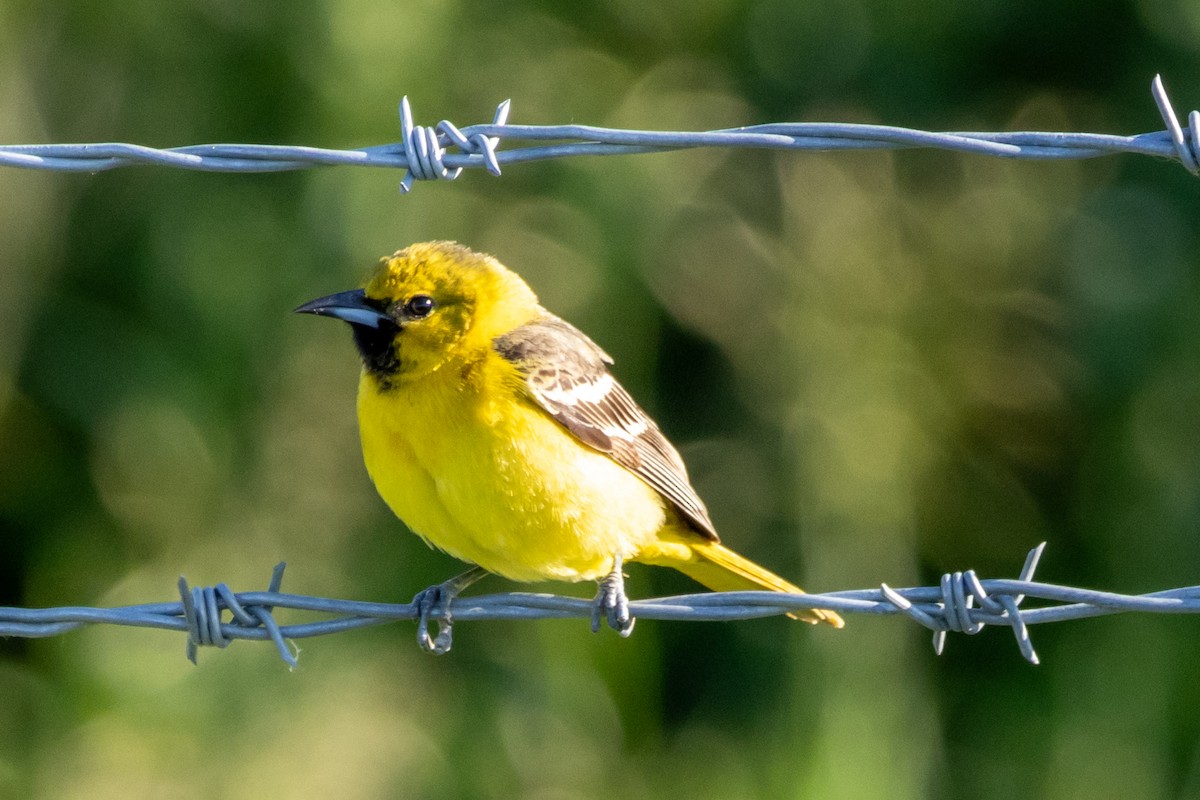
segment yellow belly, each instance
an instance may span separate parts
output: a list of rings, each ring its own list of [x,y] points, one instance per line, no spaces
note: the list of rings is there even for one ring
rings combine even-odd
[[[399,386],[381,393],[366,374],[360,386],[358,406],[364,461],[378,491],[396,515],[427,542],[453,556],[518,581],[596,579],[610,571],[616,554],[630,560],[657,549],[658,536],[668,519],[664,500],[644,482],[604,455],[581,444],[558,423],[526,399],[505,393],[489,398],[437,374],[426,376],[418,387]]]

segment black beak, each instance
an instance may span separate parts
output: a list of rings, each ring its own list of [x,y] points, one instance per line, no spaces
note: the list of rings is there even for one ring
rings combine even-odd
[[[360,326],[376,330],[390,326],[394,328],[396,324],[392,318],[369,302],[362,288],[338,293],[316,299],[302,305],[295,309],[295,313],[307,313],[337,318],[347,322],[354,326]]]

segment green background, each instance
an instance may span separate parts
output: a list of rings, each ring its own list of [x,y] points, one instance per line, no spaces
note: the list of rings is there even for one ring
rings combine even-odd
[[[1041,579],[1133,593],[1200,583],[1200,288],[1196,275],[1198,183],[1175,163],[1131,156],[1065,163],[1004,161],[939,153],[697,152],[513,165],[498,179],[481,172],[398,196],[399,171],[338,168],[272,175],[201,174],[147,166],[88,176],[0,169],[0,605],[102,605],[171,600],[175,578],[260,589],[283,558],[290,592],[399,602],[462,567],[410,537],[375,495],[360,460],[353,411],[357,363],[345,328],[289,313],[303,300],[356,286],[379,257],[411,242],[446,237],[492,253],[529,279],[547,307],[575,322],[617,358],[616,373],[679,446],[728,544],[815,591],[929,583],[947,569],[1014,577],[1029,547],[1048,540]],[[44,641],[0,640],[0,796],[46,798],[214,797],[627,798],[1200,798],[1200,662],[1195,619],[1130,615],[1035,628],[1042,667],[1026,665],[1005,629],[952,639],[937,659],[926,631],[904,620],[854,617],[842,633],[775,619],[727,624],[642,622],[629,641],[574,621],[459,624],[454,652],[438,659],[417,651],[411,623],[304,641],[299,670],[289,673],[269,646],[241,642],[186,663],[182,635],[105,626]],[[1200,8],[1191,0],[1067,2],[520,2],[36,2],[0,1],[0,142],[126,141],[154,146],[238,142],[353,147],[397,140],[396,102],[409,94],[419,122],[482,123],[510,96],[514,122],[694,130],[777,121],[865,121],[941,130],[1050,130],[1138,133],[1162,128],[1147,87],[1160,70],[1181,109],[1200,105]],[[633,566],[633,596],[690,591],[682,575]],[[590,586],[539,586],[590,597]]]

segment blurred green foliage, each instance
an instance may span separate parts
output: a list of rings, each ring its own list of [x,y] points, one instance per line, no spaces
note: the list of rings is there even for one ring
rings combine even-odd
[[[106,605],[169,599],[175,575],[255,589],[286,558],[290,591],[401,602],[461,567],[409,537],[374,494],[360,461],[353,413],[356,363],[345,332],[288,313],[302,300],[355,285],[377,258],[413,241],[450,237],[498,256],[617,358],[617,373],[679,445],[727,543],[815,590],[926,583],[950,568],[1011,577],[1033,543],[1048,540],[1043,579],[1134,592],[1197,583],[1200,559],[1200,295],[1195,181],[1176,165],[1131,157],[1069,163],[1007,162],[934,153],[794,154],[713,151],[525,165],[397,195],[398,173],[341,169],[246,177],[139,167],[91,176],[0,170],[0,605]],[[242,643],[187,665],[181,636],[103,627],[45,641],[0,640],[0,797],[834,798],[1200,798],[1200,679],[1193,619],[1128,617],[1035,629],[1044,667],[1026,666],[1005,631],[950,640],[947,656],[934,658],[925,632],[903,621],[854,618],[841,634],[775,620],[720,625],[642,624],[628,642],[572,622],[460,625],[454,653],[438,660],[419,653],[405,624],[306,642],[299,671],[288,675],[269,647]],[[508,96],[518,122],[694,129],[788,120],[868,121],[948,130],[1035,129],[1136,133],[1161,127],[1146,88],[1160,70],[1182,108],[1200,105],[1200,11],[1186,0],[1013,3],[595,2],[250,3],[225,0],[108,4],[0,0],[0,142],[129,141],[161,147],[219,141],[358,146],[396,139],[395,102],[407,92],[421,121],[481,122]],[[684,577],[635,566],[634,595],[693,589]]]

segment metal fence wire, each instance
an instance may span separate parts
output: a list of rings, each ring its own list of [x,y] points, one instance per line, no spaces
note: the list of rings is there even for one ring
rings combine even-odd
[[[1200,614],[1200,585],[1139,595],[1128,595],[1036,582],[1032,578],[1045,543],[1031,550],[1017,579],[980,579],[973,570],[944,574],[938,586],[894,589],[883,583],[879,588],[814,594],[789,594],[769,592],[717,592],[630,601],[632,615],[649,620],[694,621],[730,621],[781,615],[799,609],[828,609],[844,614],[903,615],[932,630],[935,652],[942,653],[947,632],[977,634],[989,625],[1010,626],[1022,655],[1032,664],[1039,663],[1028,633],[1031,625],[1130,612],[1178,614]],[[401,620],[417,620],[420,612],[414,603],[390,604],[295,595],[280,592],[285,564],[278,564],[266,591],[235,593],[225,585],[192,589],[182,577],[178,585],[180,601],[109,608],[68,607],[33,609],[0,607],[0,635],[32,638],[56,636],[87,625],[106,624],[180,631],[187,633],[186,654],[194,663],[199,646],[227,647],[235,639],[271,640],[287,665],[296,667],[296,655],[287,640],[326,635]],[[544,594],[518,592],[454,598],[441,625],[448,634],[450,621],[592,618],[593,600]],[[277,609],[317,612],[330,619],[281,626],[273,617]],[[1037,608],[1021,608],[1023,602],[1031,598],[1045,603]]]
[[[341,165],[405,169],[401,190],[407,192],[417,180],[455,179],[464,169],[484,168],[496,176],[508,164],[574,156],[621,155],[716,147],[800,150],[843,150],[933,148],[1006,158],[1075,159],[1130,153],[1175,159],[1200,177],[1200,112],[1189,113],[1187,130],[1180,123],[1157,75],[1150,88],[1167,130],[1131,136],[1084,133],[1026,132],[932,132],[887,126],[832,123],[780,123],[702,132],[624,130],[576,125],[509,125],[509,101],[499,104],[491,123],[459,128],[447,120],[434,127],[416,126],[407,97],[400,104],[401,142],[350,150],[264,145],[219,144],[160,149],[128,144],[0,145],[0,166],[75,172],[95,172],[136,165],[161,165],[201,171],[268,172]],[[979,579],[973,570],[945,574],[938,586],[894,589],[883,583],[880,588],[797,595],[768,592],[718,592],[630,601],[633,616],[656,620],[720,621],[781,615],[799,609],[828,609],[844,614],[903,615],[934,631],[934,649],[941,654],[948,631],[976,634],[989,625],[1009,626],[1025,659],[1039,663],[1028,633],[1031,625],[1128,612],[1200,614],[1200,585],[1133,596],[1037,582],[1032,577],[1045,544],[1031,550],[1018,579]],[[105,624],[185,631],[187,656],[194,661],[200,646],[226,647],[236,639],[270,640],[288,666],[296,666],[296,654],[288,641],[421,617],[416,604],[388,604],[304,596],[280,592],[284,565],[279,564],[266,591],[235,593],[225,585],[193,589],[181,577],[178,601],[109,608],[66,607],[39,609],[0,607],[0,636],[37,638],[59,635],[86,625]],[[451,621],[510,619],[592,618],[593,602],[587,599],[521,592],[455,598],[440,623],[448,634]],[[320,621],[281,625],[274,618],[279,608],[329,615]],[[535,143],[501,151],[501,141]],[[1043,602],[1038,608],[1021,607],[1028,598]]]
[[[400,190],[407,193],[417,180],[453,180],[465,169],[483,168],[498,177],[504,165],[565,157],[624,155],[701,148],[747,148],[797,150],[851,150],[933,148],[1005,158],[1034,159],[1077,159],[1131,153],[1176,159],[1194,175],[1200,175],[1200,112],[1191,111],[1187,130],[1181,126],[1159,76],[1155,76],[1150,90],[1168,129],[1134,136],[1056,132],[931,132],[891,126],[837,123],[777,123],[701,132],[627,130],[580,125],[508,125],[510,101],[499,103],[491,123],[460,128],[445,119],[435,127],[416,126],[407,97],[400,104],[401,142],[349,150],[300,146],[215,144],[159,149],[123,143],[0,145],[0,166],[75,172],[96,172],[137,165],[160,165],[200,171],[243,172],[277,172],[336,165],[406,169]],[[499,149],[501,141],[536,143],[506,150]]]

